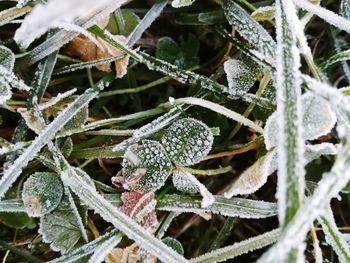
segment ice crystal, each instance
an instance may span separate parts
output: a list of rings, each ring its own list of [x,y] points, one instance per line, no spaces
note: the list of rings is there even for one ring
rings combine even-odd
[[[203,123],[197,120],[190,118],[186,118],[177,121],[168,128],[165,134],[162,139],[162,143],[172,162],[173,162],[177,165],[183,166],[187,166],[195,164],[201,161],[210,151],[212,146],[213,140],[213,136],[209,128]]]

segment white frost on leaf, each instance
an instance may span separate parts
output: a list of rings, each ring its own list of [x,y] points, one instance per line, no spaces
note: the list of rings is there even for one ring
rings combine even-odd
[[[23,22],[20,27],[16,32],[14,37],[15,41],[23,47],[26,48],[37,38],[44,34],[47,30],[56,25],[62,23],[74,23],[76,19],[80,18],[96,11],[110,2],[112,0],[101,0],[97,1],[85,0],[50,0],[44,4],[37,4],[30,13],[25,17]]]
[[[227,198],[230,198],[236,195],[240,195],[251,194],[258,190],[266,183],[267,179],[271,174],[277,170],[277,153],[276,149],[273,149],[264,156],[259,159],[251,166],[241,174],[238,178],[223,195]],[[338,151],[335,145],[331,143],[320,143],[322,144],[310,145],[305,145],[305,154],[304,156],[306,164],[307,164],[323,155],[334,155],[338,153]]]
[[[209,206],[214,203],[215,199],[214,197],[207,189],[203,184],[199,182],[195,176],[185,171],[177,170],[173,173],[173,183],[175,187],[176,188],[180,191],[188,193],[197,193],[199,192],[202,196],[203,198],[201,204],[202,207],[205,208]]]
[[[177,8],[178,8],[191,5],[195,0],[173,0],[172,5],[172,7]]]
[[[203,160],[203,159],[210,151],[214,140],[213,135],[209,127],[203,123],[197,120],[190,118],[185,118],[177,121],[168,128],[165,134],[162,139],[162,143],[171,161],[178,165],[187,166],[195,164]]]
[[[110,253],[112,249],[118,245],[122,238],[122,235],[114,235],[107,240],[100,244],[96,249],[94,253],[89,260],[88,263],[99,263],[104,262],[104,260],[109,253]]]
[[[272,174],[277,168],[277,155],[276,150],[272,150],[264,156],[260,158],[251,166],[240,175],[237,179],[224,194],[225,198],[230,198],[236,195],[242,195],[249,194],[253,193],[262,187],[266,183],[268,176]]]
[[[253,65],[253,63],[248,64],[242,60],[232,59],[224,62],[224,68],[226,75],[228,83],[229,90],[227,91],[231,94],[235,94],[237,89],[247,93],[254,84],[257,76],[259,72],[257,65]]]
[[[320,137],[329,133],[334,126],[337,120],[335,114],[331,108],[330,103],[322,97],[314,95],[308,91],[307,93],[303,94],[301,100],[303,119],[303,136],[304,140],[314,140]],[[266,122],[265,129],[265,144],[268,151],[277,145],[278,128],[277,119],[277,113],[275,112],[270,116]]]

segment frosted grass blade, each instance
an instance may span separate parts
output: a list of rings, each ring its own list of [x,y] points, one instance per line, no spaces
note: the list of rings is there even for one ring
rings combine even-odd
[[[234,244],[230,246],[224,247],[202,255],[196,258],[190,260],[190,262],[195,263],[207,263],[222,262],[250,252],[264,247],[276,242],[277,239],[280,233],[280,229],[276,229],[269,232],[260,235]]]
[[[93,253],[99,246],[111,238],[117,235],[119,230],[115,229],[86,244],[82,246],[67,254],[53,260],[46,262],[49,263],[67,263],[74,262],[82,258],[83,257]]]
[[[315,15],[316,15],[324,20],[328,23],[333,25],[338,28],[347,32],[348,33],[350,33],[350,21],[347,19],[343,17],[338,15],[331,11],[320,6],[317,6],[306,0],[293,0],[296,5],[301,8]]]
[[[277,194],[280,224],[284,226],[292,219],[298,208],[301,202],[304,189],[304,170],[303,166],[304,162],[304,140],[302,134],[302,116],[300,100],[301,100],[301,81],[299,77],[300,57],[300,53],[296,46],[296,35],[292,28],[293,26],[292,21],[287,12],[296,12],[293,3],[283,0],[276,0],[276,20],[277,42],[276,70],[277,108],[278,123],[279,127],[277,132],[278,136],[277,148],[278,156],[278,179]]]
[[[326,212],[325,210],[331,199],[337,196],[340,190],[347,184],[350,179],[350,158],[349,154],[350,147],[350,143],[344,143],[339,149],[338,157],[330,172],[324,174],[323,176],[311,197],[304,201],[300,208],[281,234],[278,242],[263,255],[258,261],[260,263],[280,263],[290,251],[298,247],[304,240],[307,233],[312,226],[314,220],[321,216]]]
[[[133,31],[128,37],[127,41],[127,45],[131,47],[140,39],[143,33],[155,20],[161,13],[167,4],[167,0],[158,0],[151,8],[146,14],[140,22]]]
[[[18,199],[10,199],[8,200],[4,200],[0,201],[0,212],[24,212],[26,211],[24,206],[22,200]]]
[[[5,170],[3,175],[0,180],[0,200],[7,191],[20,175],[22,170],[35,156],[54,136],[68,121],[86,105],[93,99],[97,96],[99,91],[102,90],[106,86],[113,80],[113,76],[109,75],[96,84],[93,88],[88,89],[73,102],[56,117],[42,132],[34,141],[15,161],[12,165]]]
[[[277,207],[275,203],[266,202],[240,198],[234,198],[228,199],[222,196],[214,196],[215,200],[213,204],[204,208],[201,206],[202,196],[189,196],[171,195],[167,195],[158,201],[157,205],[157,209],[165,211],[179,212],[182,213],[191,213],[212,212],[216,214],[220,214],[225,216],[245,218],[262,218],[271,217],[277,215]]]
[[[89,263],[99,263],[104,262],[105,257],[106,257],[111,250],[119,244],[121,240],[123,235],[120,233],[117,235],[115,235],[111,237],[107,240],[102,243],[102,244],[98,246],[91,258],[89,259]]]
[[[330,207],[329,206],[328,210],[324,216],[320,217],[319,222],[321,223],[323,231],[325,234],[327,243],[332,246],[333,249],[338,256],[339,261],[343,263],[348,262],[350,262],[350,253],[349,246],[345,240],[343,239],[342,234],[338,229],[337,224],[336,226],[335,220]]]

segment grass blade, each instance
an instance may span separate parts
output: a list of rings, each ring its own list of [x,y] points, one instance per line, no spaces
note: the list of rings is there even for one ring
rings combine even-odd
[[[224,197],[220,196],[214,196],[215,200],[213,204],[204,208],[201,206],[202,196],[190,196],[170,195],[166,195],[163,199],[158,200],[157,207],[160,210],[184,213],[187,212],[195,213],[208,212],[212,212],[216,214],[220,214],[225,216],[245,218],[262,218],[274,216],[277,214],[277,207],[275,203],[266,202],[262,201],[258,201],[240,198],[234,198],[228,199]]]
[[[140,22],[133,31],[128,37],[127,41],[127,45],[132,47],[141,37],[143,33],[155,20],[160,14],[163,10],[167,4],[167,0],[160,0],[155,3],[152,7],[146,14]]]
[[[22,170],[35,156],[54,136],[68,121],[86,105],[93,99],[97,96],[99,91],[103,89],[106,86],[113,80],[113,76],[109,75],[96,84],[94,87],[87,90],[58,115],[42,132],[35,140],[15,161],[9,168],[5,170],[3,175],[0,180],[0,200],[7,191],[20,175]]]
[[[255,237],[233,244],[233,245],[218,249],[200,256],[191,260],[190,262],[197,263],[205,263],[222,262],[236,257],[241,255],[264,247],[274,243],[277,239],[280,233],[280,229],[276,229],[271,231]]]

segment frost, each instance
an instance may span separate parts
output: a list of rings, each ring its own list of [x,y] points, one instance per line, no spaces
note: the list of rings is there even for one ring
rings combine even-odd
[[[60,257],[53,260],[47,262],[54,263],[65,263],[78,262],[78,260],[92,253],[102,244],[109,239],[114,236],[119,232],[115,229],[111,231],[88,243],[83,245],[72,251]]]
[[[266,183],[268,176],[276,170],[277,166],[277,154],[275,150],[269,152],[264,156],[260,158],[251,166],[241,174],[238,178],[223,195],[227,198],[230,198],[235,195],[240,195],[249,194],[253,193],[262,187]]]
[[[112,1],[109,0],[91,1],[87,0],[77,0],[73,1],[67,0],[51,0],[44,4],[37,4],[30,13],[25,18],[20,27],[16,32],[14,37],[15,41],[23,47],[26,48],[37,38],[44,34],[49,29],[60,23],[72,23],[76,21],[76,19],[86,16],[89,14],[93,13]]]
[[[332,246],[333,249],[338,256],[339,262],[349,262],[350,260],[350,252],[348,244],[346,242],[343,237],[343,234],[339,231],[330,207],[328,207],[328,210],[323,217],[321,217],[318,221],[321,223],[323,232],[325,233],[325,238],[327,243]]]
[[[350,21],[345,18],[338,15],[331,11],[324,8],[320,6],[317,6],[305,0],[293,0],[296,5],[301,8],[313,14],[318,16],[330,24],[334,25],[340,29],[350,33]]]
[[[226,75],[228,83],[229,88],[228,93],[234,94],[237,89],[247,93],[254,84],[258,75],[260,72],[259,67],[251,62],[249,64],[242,60],[231,59],[224,63],[224,68]]]
[[[264,247],[276,242],[281,232],[279,228],[271,231],[236,243],[230,246],[224,247],[202,255],[191,260],[191,263],[210,262],[223,262],[241,255]]]
[[[191,5],[195,0],[174,0],[172,1],[172,5],[174,8],[178,8]]]
[[[105,241],[97,247],[94,253],[90,259],[89,259],[88,263],[99,263],[104,262],[104,259],[113,248],[118,245],[122,238],[122,235],[114,235],[107,240]]]
[[[165,134],[162,139],[162,143],[172,162],[173,162],[177,165],[183,166],[187,166],[195,164],[203,160],[203,159],[210,151],[212,146],[213,140],[213,136],[210,129],[203,123],[197,120],[190,118],[186,118],[177,121],[168,128]]]
[[[257,21],[261,21],[272,20],[274,17],[275,11],[275,7],[273,6],[264,6],[256,9],[251,15],[251,17]]]
[[[0,212],[13,213],[26,212],[24,205],[23,207],[23,202],[19,199],[7,199],[9,200],[4,200],[0,201]]]
[[[136,144],[129,146],[124,156],[122,166],[123,166],[122,173],[124,177],[126,177],[124,187],[137,191],[154,191],[160,188],[165,182],[170,172],[171,167],[171,163],[162,145],[158,142],[150,140],[143,140],[141,145],[136,145]]]
[[[214,203],[207,207],[202,207],[202,196],[170,195],[166,195],[162,200],[158,200],[157,207],[159,210],[170,211],[180,213],[195,213],[200,214],[209,212],[222,215],[231,217],[248,218],[263,218],[275,216],[277,213],[277,208],[276,203],[239,198],[235,198],[227,199],[222,196],[214,196],[215,200]]]
[[[350,19],[350,1],[348,0],[342,0],[340,6],[340,12],[342,16],[348,19]]]
[[[334,112],[332,111],[331,106],[328,101],[318,96],[316,96],[309,92],[306,92],[302,97],[301,101],[303,113],[303,124],[304,130],[303,136],[305,140],[313,140],[318,138],[329,133],[334,126],[336,122],[336,117]]]
[[[5,102],[11,98],[12,94],[10,87],[6,82],[3,82],[3,80],[0,76],[0,105],[4,104]]]
[[[72,209],[68,197],[64,197],[60,205],[51,213],[45,215],[40,219],[40,223],[39,232],[42,236],[45,243],[50,243],[50,247],[55,251],[59,251],[63,253],[69,252],[77,243],[81,237],[81,233],[80,228],[73,210]]]
[[[228,21],[239,33],[244,38],[253,45],[256,50],[257,50],[269,61],[273,60],[275,56],[276,48],[276,44],[270,35],[260,24],[250,17],[250,15],[241,7],[233,1],[225,1],[223,5],[224,10]]]
[[[97,96],[97,92],[92,88],[87,90],[81,95],[73,102],[64,109],[40,134],[31,144],[14,162],[14,163],[5,170],[3,175],[0,180],[0,200],[7,191],[20,175],[22,170],[28,163],[30,161],[35,158],[35,156],[66,123],[82,108],[90,101]],[[111,78],[106,78],[101,80],[97,85],[102,86],[106,86],[110,84]]]
[[[203,198],[201,204],[202,207],[205,208],[209,206],[214,203],[215,200],[214,197],[207,189],[203,184],[199,182],[195,176],[185,171],[176,170],[173,174],[173,183],[175,187],[176,188],[180,191],[182,191],[188,193],[197,193],[199,192],[202,196]]]
[[[22,195],[22,199],[27,212],[29,216],[35,217],[39,217],[44,215],[54,210],[59,204],[61,200],[63,193],[63,187],[61,182],[57,174],[53,173],[41,172],[37,172],[30,176],[25,182],[23,188]]]
[[[4,46],[0,46],[0,65],[7,69],[9,71],[13,71],[14,66],[15,62],[15,56],[11,50]]]
[[[156,202],[155,199],[155,194],[152,192],[144,194],[136,192],[123,192],[121,198],[123,204],[120,209],[123,212],[129,216],[137,222],[146,229],[155,229],[158,224],[157,217],[155,210],[155,206]]]
[[[279,236],[279,241],[260,258],[258,262],[270,263],[279,262],[284,258],[287,253],[303,242],[308,231],[315,219],[325,213],[325,208],[329,203],[332,198],[336,197],[341,189],[345,187],[350,178],[348,153],[350,149],[350,145],[344,143],[339,150],[338,157],[330,172],[324,174],[322,179],[319,181],[318,185],[312,195],[312,196],[305,200],[292,220],[288,225],[283,233]]]
[[[120,143],[113,148],[113,151],[118,151],[126,149],[131,144],[139,142],[141,139],[151,135],[152,134],[160,130],[166,126],[180,116],[181,112],[176,108],[172,108],[170,111],[159,117],[153,121],[143,126],[135,131],[132,137]]]
[[[242,124],[253,129],[254,130],[262,134],[264,133],[263,129],[258,125],[252,121],[246,118],[242,115],[235,112],[223,106],[213,102],[204,99],[192,97],[184,97],[186,98],[181,98],[176,100],[177,103],[183,103],[193,105],[197,105],[211,110],[225,116]]]
[[[323,98],[315,95],[309,92],[303,94],[301,100],[303,131],[303,136],[304,140],[313,140],[318,138],[329,133],[334,126],[336,122],[336,115],[332,110],[329,102]],[[278,128],[277,121],[277,112],[274,112],[268,119],[265,126],[265,144],[267,149],[269,150],[277,145]]]

